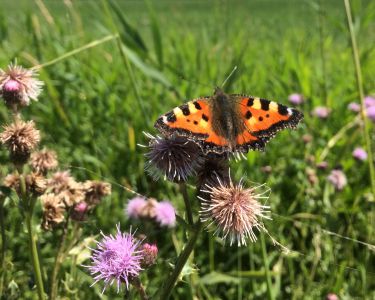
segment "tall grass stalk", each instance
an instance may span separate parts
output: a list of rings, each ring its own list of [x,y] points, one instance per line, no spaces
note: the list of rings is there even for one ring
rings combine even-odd
[[[363,128],[363,132],[366,144],[366,148],[368,155],[368,161],[370,174],[370,178],[372,189],[372,193],[375,197],[375,171],[372,152],[370,131],[370,127],[368,121],[366,117],[366,110],[364,100],[364,95],[362,74],[358,47],[355,34],[350,2],[350,0],[344,0],[344,3],[346,12],[348,29],[350,34],[354,65],[355,65],[355,71],[357,86],[358,93],[360,98],[361,108],[361,114],[364,125]]]
[[[269,264],[267,254],[266,245],[264,235],[265,234],[261,233],[260,236],[262,252],[263,268],[264,266],[266,280],[267,288],[267,298],[270,300],[274,300],[275,298],[272,287],[272,282],[269,270]]]

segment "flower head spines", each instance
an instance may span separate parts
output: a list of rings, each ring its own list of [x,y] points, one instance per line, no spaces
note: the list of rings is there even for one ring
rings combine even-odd
[[[268,198],[269,188],[258,194],[254,192],[265,185],[261,185],[246,189],[243,187],[242,180],[235,186],[231,180],[228,184],[222,183],[218,178],[218,184],[213,186],[207,184],[204,191],[211,196],[207,199],[200,197],[201,203],[201,220],[204,222],[209,222],[209,226],[216,226],[215,234],[220,234],[224,239],[228,238],[231,246],[237,240],[238,246],[245,245],[248,238],[251,242],[256,242],[256,236],[254,232],[254,228],[258,230],[265,230],[264,225],[259,218],[265,218],[270,219],[269,215],[269,207],[258,202],[258,199]]]
[[[47,150],[48,149],[43,149],[43,150],[36,152],[32,153],[30,163],[33,169],[37,172],[45,175],[49,170],[55,169],[58,165],[57,156],[55,151]]]

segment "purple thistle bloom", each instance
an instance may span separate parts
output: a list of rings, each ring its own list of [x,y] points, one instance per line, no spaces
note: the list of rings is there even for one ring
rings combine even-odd
[[[288,98],[289,102],[295,105],[298,105],[303,103],[304,99],[303,95],[302,94],[294,93],[288,96]]]
[[[102,233],[103,239],[99,242],[97,242],[97,249],[93,249],[91,258],[92,264],[91,266],[87,266],[95,281],[91,286],[102,280],[103,280],[105,284],[102,292],[103,294],[108,285],[112,285],[116,280],[117,286],[117,292],[119,292],[121,283],[124,282],[128,290],[129,286],[129,282],[134,278],[138,277],[141,270],[141,264],[143,257],[143,252],[140,246],[141,241],[134,238],[134,234],[121,232],[118,223],[115,238],[111,235],[107,236]]]
[[[129,218],[139,218],[144,207],[146,206],[147,202],[147,201],[142,197],[137,196],[129,200],[125,210],[125,212]]]
[[[331,111],[329,108],[321,106],[316,107],[313,111],[313,115],[314,115],[319,118],[321,119],[325,119],[328,118],[329,115]]]
[[[372,96],[366,96],[364,99],[364,103],[367,108],[375,106],[375,98]]]
[[[374,122],[375,122],[375,106],[371,106],[367,108],[367,117]]]
[[[158,202],[155,208],[155,217],[157,222],[162,226],[174,227],[176,222],[176,212],[173,206],[170,202],[166,201]]]
[[[358,160],[363,161],[367,159],[367,152],[362,148],[360,147],[356,147],[358,148],[355,148],[352,154],[354,158]]]
[[[350,111],[358,113],[361,109],[361,108],[360,104],[359,104],[355,102],[351,102],[350,104],[349,102],[348,108]]]
[[[346,176],[342,170],[338,169],[333,169],[328,177],[329,183],[330,181],[335,188],[335,189],[339,191],[343,190],[347,183],[347,179]]]

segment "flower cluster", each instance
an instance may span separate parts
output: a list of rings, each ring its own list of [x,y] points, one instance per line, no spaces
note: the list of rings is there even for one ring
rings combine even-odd
[[[111,235],[105,235],[101,233],[103,237],[101,241],[97,242],[96,249],[92,249],[91,264],[90,266],[86,266],[95,280],[93,285],[100,281],[104,282],[103,294],[108,285],[116,284],[118,293],[123,282],[128,290],[130,284],[135,284],[135,283],[143,269],[148,267],[155,263],[158,252],[157,246],[146,243],[136,238],[134,233],[122,233],[118,224],[117,227],[117,231],[115,236]]]
[[[371,96],[367,96],[364,98],[365,112],[367,117],[373,122],[375,122],[375,97]],[[360,112],[361,108],[360,104],[355,102],[353,102],[348,105],[348,109],[356,113]]]
[[[146,199],[142,197],[137,196],[129,201],[127,205],[125,210],[126,214],[129,218],[138,219],[150,219],[156,221],[160,226],[167,227],[174,227],[176,222],[176,213],[175,209],[171,203],[167,201],[163,201],[159,202],[155,199],[151,198]]]

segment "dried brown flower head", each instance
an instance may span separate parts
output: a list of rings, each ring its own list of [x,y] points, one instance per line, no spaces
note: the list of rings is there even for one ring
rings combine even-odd
[[[31,161],[30,163],[33,169],[37,172],[42,174],[46,174],[49,170],[55,169],[58,165],[57,156],[55,152],[50,150],[44,149],[40,151],[32,153],[31,157]]]
[[[59,196],[52,193],[48,193],[48,194],[43,195],[40,197],[43,209],[43,218],[42,225],[43,229],[48,230],[50,230],[58,224],[62,222],[63,222],[64,218],[65,206],[62,202],[60,197]]]
[[[35,173],[30,173],[32,174],[27,174],[25,177],[26,193],[29,194],[31,193],[34,196],[39,196],[43,194],[46,190],[47,186],[47,181],[44,177],[39,174]],[[20,175],[16,174],[8,174],[4,179],[4,185],[15,190],[19,196],[22,196],[20,180]]]
[[[0,94],[3,98],[7,106],[17,110],[17,105],[22,106],[26,106],[30,104],[30,99],[37,101],[37,97],[38,97],[42,90],[43,82],[36,79],[37,74],[36,70],[26,69],[20,66],[10,64],[6,70],[0,69]]]
[[[61,198],[63,202],[67,207],[71,207],[83,201],[84,201],[85,197],[84,188],[82,183],[76,182],[75,180],[71,180],[73,181],[70,181],[69,185],[58,194]]]
[[[4,131],[0,135],[0,142],[8,148],[10,152],[10,157],[13,162],[19,164],[24,164],[28,159],[32,150],[37,146],[40,140],[40,135],[39,130],[36,129],[33,121],[25,122],[21,120],[18,120],[13,123],[4,127]]]
[[[231,246],[237,240],[238,246],[245,245],[248,238],[251,242],[256,242],[256,236],[254,232],[254,228],[258,230],[265,230],[264,226],[260,218],[271,218],[267,215],[269,212],[269,206],[265,206],[258,202],[258,199],[268,198],[269,188],[258,194],[254,192],[259,188],[264,187],[264,185],[257,186],[245,189],[242,184],[242,180],[237,186],[231,180],[228,184],[222,183],[219,178],[216,185],[206,185],[204,192],[211,196],[207,199],[200,197],[201,203],[201,220],[204,222],[208,221],[210,225],[216,226],[215,234],[222,234],[223,239],[228,238]]]
[[[70,185],[75,183],[75,181],[68,170],[64,171],[59,171],[54,173],[49,180],[48,183],[49,188],[51,188],[54,193],[57,194],[67,189]]]
[[[100,203],[101,199],[106,196],[111,194],[111,185],[108,183],[99,181],[95,181],[87,180],[89,181],[85,181],[83,185],[83,189],[85,194],[85,202],[91,207],[95,206]]]

